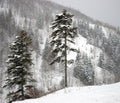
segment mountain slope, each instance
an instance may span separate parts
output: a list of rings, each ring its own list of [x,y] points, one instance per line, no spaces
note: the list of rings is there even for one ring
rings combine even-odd
[[[74,21],[73,25],[78,26],[78,38],[76,38],[76,42],[75,46],[79,49],[79,54],[69,53],[68,58],[74,59],[74,64],[70,65],[68,69],[68,80],[69,86],[93,85],[100,84],[107,84],[116,82],[120,81],[120,66],[119,62],[120,58],[120,31],[113,27],[107,24],[102,23],[94,20],[83,14],[78,11],[62,6],[46,0],[0,0],[0,56],[0,70],[1,74],[0,77],[0,87],[4,84],[6,65],[5,61],[7,60],[7,56],[9,53],[9,46],[21,29],[25,29],[29,33],[33,40],[32,49],[33,49],[32,54],[33,63],[34,63],[32,71],[36,80],[37,80],[36,87],[40,90],[44,91],[44,93],[56,90],[64,87],[64,66],[60,64],[56,64],[51,66],[49,64],[52,59],[50,56],[50,51],[51,49],[49,45],[49,34],[51,34],[50,24],[54,20],[55,14],[60,12],[64,9],[66,9],[74,15]],[[0,90],[0,97],[4,97],[5,92],[2,87]],[[0,103],[4,103],[4,101]]]
[[[16,103],[34,103],[32,102],[37,103],[81,103],[79,102],[86,103],[119,103],[120,99],[119,97],[120,95],[120,83],[115,83],[117,84],[108,85],[96,86],[80,87],[73,87],[64,89],[51,94],[45,96],[40,98],[36,99],[27,100],[19,102],[13,102]]]

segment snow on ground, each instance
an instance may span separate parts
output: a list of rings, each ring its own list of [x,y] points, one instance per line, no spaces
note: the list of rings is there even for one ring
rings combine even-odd
[[[108,31],[110,30],[106,29],[108,28],[102,27],[102,30],[104,34],[107,39],[109,38],[109,34]]]
[[[89,27],[92,29],[96,28],[95,27],[95,24],[93,24],[89,23]]]
[[[88,57],[91,58],[92,61],[94,65],[97,65],[98,63],[99,57],[101,52],[102,52],[100,48],[94,46],[88,43],[87,39],[80,35],[79,36],[76,40],[76,44],[78,47],[76,48],[79,48],[81,52],[85,53],[85,55],[86,53]]]
[[[36,99],[27,100],[19,102],[13,102],[16,103],[120,103],[120,83],[115,83],[117,84],[105,85],[99,86],[95,86],[79,87],[72,87],[61,90],[60,90],[56,92],[40,98]]]

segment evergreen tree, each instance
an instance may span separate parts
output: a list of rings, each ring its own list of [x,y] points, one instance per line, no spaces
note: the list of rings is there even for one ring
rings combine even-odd
[[[73,75],[77,78],[81,80],[85,85],[90,85],[94,84],[94,69],[90,59],[88,57],[85,53],[82,53],[82,56],[80,52],[79,52],[76,57],[75,66],[74,70],[74,74]]]
[[[10,46],[10,55],[8,56],[7,65],[8,63],[6,74],[7,74],[6,83],[4,87],[8,89],[9,91],[8,96],[7,94],[7,98],[9,98],[9,102],[7,103],[11,103],[12,101],[21,100],[25,99],[25,86],[26,86],[31,82],[33,81],[31,72],[30,71],[30,67],[32,64],[32,62],[30,50],[30,46],[32,42],[31,38],[28,35],[25,31],[21,31],[19,35],[17,36],[16,36],[15,40]]]
[[[71,48],[68,44],[72,43],[72,44],[76,43],[74,41],[74,39],[77,35],[77,28],[72,26],[72,19],[73,15],[69,13],[65,10],[63,10],[62,14],[60,14],[56,15],[56,17],[53,23],[52,24],[52,29],[53,31],[50,37],[51,37],[51,42],[50,42],[52,49],[52,53],[54,56],[54,60],[50,63],[52,64],[56,62],[64,62],[65,64],[65,87],[67,87],[67,61],[68,63],[67,57],[68,51],[72,51],[76,52],[77,50],[73,48]]]
[[[105,65],[104,60],[104,54],[102,53],[100,53],[99,61],[98,66],[102,68],[104,68]]]

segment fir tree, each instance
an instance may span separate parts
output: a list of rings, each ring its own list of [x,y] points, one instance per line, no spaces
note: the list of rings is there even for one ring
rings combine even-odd
[[[81,80],[85,85],[90,85],[94,84],[94,69],[91,61],[89,57],[88,59],[88,56],[84,53],[82,53],[82,56],[80,52],[79,52],[76,57],[75,66],[73,75],[77,78]]]
[[[104,60],[104,54],[102,53],[100,53],[99,61],[98,66],[102,68],[104,68],[105,65]]]
[[[69,13],[65,10],[63,10],[62,14],[60,14],[56,15],[56,17],[53,23],[52,24],[52,29],[53,31],[50,37],[51,37],[51,42],[50,42],[52,49],[52,53],[54,56],[54,60],[50,63],[52,64],[56,62],[64,62],[65,64],[65,87],[69,86],[67,84],[67,64],[68,62],[67,57],[68,51],[72,51],[76,52],[77,50],[73,48],[72,48],[67,44],[73,43],[71,44],[75,44],[74,39],[77,35],[77,28],[72,26],[73,19],[72,21],[72,19],[73,15]]]
[[[21,100],[25,99],[25,85],[26,87],[28,83],[33,81],[31,72],[30,71],[30,66],[32,65],[32,61],[31,56],[30,46],[32,42],[31,38],[28,35],[25,31],[21,31],[19,35],[17,36],[16,36],[15,40],[10,46],[10,55],[8,56],[7,65],[8,63],[6,74],[7,74],[6,83],[4,87],[8,89],[9,91],[8,96],[7,94],[7,98],[9,98],[9,102],[7,103],[11,103],[12,101]]]

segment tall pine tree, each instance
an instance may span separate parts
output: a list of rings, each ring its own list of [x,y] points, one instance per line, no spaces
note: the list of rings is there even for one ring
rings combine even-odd
[[[6,83],[4,87],[6,87],[9,91],[8,95],[7,93],[7,98],[9,98],[9,99],[8,103],[11,103],[12,101],[21,100],[25,99],[25,86],[29,84],[29,82],[33,81],[31,72],[30,71],[32,63],[31,54],[30,46],[32,42],[31,38],[28,35],[25,31],[21,31],[19,35],[17,36],[16,36],[15,40],[10,46],[10,53],[8,57],[7,64],[8,64],[6,74],[7,74]]]
[[[52,49],[52,53],[54,56],[54,60],[50,63],[52,64],[56,62],[64,62],[65,64],[65,87],[67,87],[68,86],[67,81],[67,64],[68,62],[67,57],[68,51],[74,51],[74,52],[78,50],[75,49],[70,47],[69,45],[70,43],[75,44],[74,39],[77,35],[77,28],[72,26],[73,21],[72,19],[73,15],[69,13],[65,10],[62,10],[64,11],[60,14],[56,15],[56,17],[53,23],[52,24],[52,29],[53,31],[50,37],[51,37],[51,42],[50,42]]]

